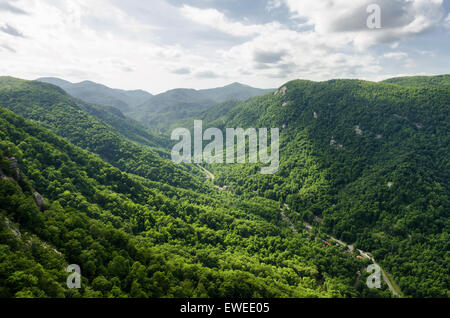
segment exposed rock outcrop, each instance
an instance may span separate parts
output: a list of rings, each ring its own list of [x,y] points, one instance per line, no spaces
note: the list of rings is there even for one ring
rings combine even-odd
[[[3,158],[10,162],[10,167],[13,172],[14,170],[13,176],[11,177],[6,176],[0,168],[0,179],[9,179],[17,184],[18,190],[22,192],[31,190],[33,197],[34,201],[38,208],[42,211],[49,208],[44,198],[35,189],[31,188],[26,189],[26,190],[21,188],[18,182],[20,180],[27,180],[27,177],[21,172],[19,164],[15,157],[8,158],[7,156]]]
[[[41,211],[47,209],[48,207],[47,203],[46,202],[42,196],[36,191],[33,192],[33,197],[36,204],[39,208]]]
[[[274,95],[278,95],[279,94],[283,96],[285,96],[285,95],[287,91],[287,87],[285,86],[284,86],[278,90],[274,92]]]
[[[14,157],[10,157],[12,158],[5,157],[6,160],[10,161],[10,166],[13,171],[15,171],[16,175],[15,177],[17,181],[18,180],[20,176],[20,170],[18,162],[16,158]]]

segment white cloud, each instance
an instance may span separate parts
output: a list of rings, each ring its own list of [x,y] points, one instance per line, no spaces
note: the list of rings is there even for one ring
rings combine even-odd
[[[195,77],[199,78],[210,79],[222,77],[224,77],[223,75],[219,75],[219,74],[213,71],[209,70],[204,70],[206,71],[200,71],[195,74]]]
[[[317,80],[336,78],[354,78],[375,79],[383,76],[382,62],[401,60],[401,65],[414,66],[409,54],[402,45],[404,39],[432,28],[438,23],[442,23],[441,0],[371,0],[390,7],[389,14],[382,13],[384,30],[368,30],[365,24],[367,15],[364,6],[369,1],[361,0],[301,0],[272,0],[268,4],[266,13],[286,5],[294,17],[291,21],[253,24],[244,19],[236,21],[216,9],[202,9],[186,5],[177,8],[162,0],[152,0],[151,4],[137,0],[121,1],[103,0],[15,0],[12,6],[0,7],[2,32],[0,32],[0,69],[14,76],[31,79],[43,76],[57,76],[73,81],[89,79],[114,87],[129,88],[143,88],[155,93],[172,88],[189,86],[199,88],[224,85],[231,81],[239,81],[262,87],[277,87],[289,79],[302,78]],[[371,45],[388,42],[392,46],[379,51],[365,50]],[[308,28],[291,28],[291,23],[299,22],[308,24]],[[225,45],[217,45],[217,37],[226,37]],[[172,41],[163,41],[169,35]],[[24,35],[14,37],[11,33]],[[450,24],[450,15],[445,22]]]
[[[261,35],[224,53],[224,61],[240,61],[244,65],[251,65],[254,73],[259,77],[287,79],[302,78],[317,80],[322,80],[334,77],[366,77],[380,70],[377,60],[369,54],[342,53],[335,49],[333,45],[329,45],[324,37],[318,36],[313,32],[297,32],[281,28],[269,33]],[[260,52],[265,52],[262,57]]]
[[[181,67],[179,68],[178,68],[171,70],[172,73],[182,75],[187,75],[192,73],[191,69],[187,67]]]
[[[383,56],[386,58],[390,59],[401,60],[407,58],[408,58],[408,54],[404,52],[388,52],[390,53],[385,53]]]
[[[446,27],[446,28],[450,29],[450,13],[449,13],[444,22],[444,24]]]
[[[271,23],[260,25],[249,25],[229,20],[224,14],[214,9],[201,9],[185,6],[181,9],[184,15],[197,23],[237,36],[249,36],[248,40],[222,52],[218,58],[221,67],[229,77],[252,76],[252,81],[261,83],[269,79],[278,79],[280,84],[286,80],[299,77],[319,80],[334,77],[346,77],[371,76],[371,74],[380,70],[377,59],[366,53],[343,53],[339,51],[348,48],[348,44],[343,42],[338,38],[331,38],[312,30],[299,32],[292,30],[278,23]],[[211,69],[216,69],[212,64]],[[236,65],[242,66],[238,69]]]
[[[400,41],[421,33],[439,25],[445,12],[442,6],[444,0],[330,0],[326,1],[308,0],[285,0],[288,7],[297,17],[305,18],[318,34],[333,36],[347,43],[353,42],[358,48],[363,49],[376,44]],[[370,15],[367,11],[368,6],[375,3],[381,7],[381,29],[371,29],[367,27],[367,20]]]
[[[267,4],[266,9],[267,11],[271,11],[279,8],[283,5],[283,1],[281,0],[269,0]]]
[[[249,25],[229,20],[224,14],[215,9],[201,9],[186,5],[184,5],[181,10],[182,15],[186,18],[191,20],[196,23],[203,25],[234,36],[243,37],[255,36],[259,34],[264,33],[267,29],[280,27],[279,23],[272,23],[264,25]]]
[[[26,15],[18,15],[12,12],[2,12],[2,19],[8,23],[13,21],[27,38],[12,38],[10,34],[0,32],[0,68],[9,70],[9,75],[30,79],[48,75],[62,77],[72,81],[79,81],[88,79],[104,83],[111,86],[129,88],[143,88],[153,91],[160,91],[173,84],[175,75],[167,72],[167,68],[171,68],[178,63],[186,65],[198,63],[198,59],[177,46],[164,46],[156,44],[155,26],[139,22],[106,0],[53,1],[49,0],[18,0],[13,3],[16,8],[25,10],[30,13]]]

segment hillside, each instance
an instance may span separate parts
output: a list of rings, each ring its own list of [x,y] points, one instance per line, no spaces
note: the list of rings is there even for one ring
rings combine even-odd
[[[176,89],[157,95],[150,99],[145,103],[136,108],[133,112],[127,113],[127,115],[148,125],[167,133],[175,122],[197,116],[218,104],[224,103],[230,100],[239,100],[243,101],[256,96],[274,91],[259,89],[236,83],[223,87],[203,90],[183,89]]]
[[[450,90],[445,88],[405,87],[383,83],[374,83],[355,80],[336,80],[319,83],[299,80],[288,83],[275,93],[254,98],[235,107],[227,114],[209,122],[208,127],[279,127],[281,131],[280,169],[275,176],[262,176],[255,165],[216,165],[209,168],[215,175],[216,182],[221,186],[226,185],[239,195],[250,194],[284,202],[292,209],[287,213],[298,229],[304,228],[303,222],[310,222],[321,231],[371,253],[393,277],[406,295],[418,297],[448,297],[449,284],[447,272],[449,231],[450,191],[450,148]]]
[[[107,106],[91,104],[79,100],[78,105],[90,115],[103,122],[111,126],[114,130],[130,140],[144,145],[156,148],[166,147],[172,143],[167,136],[155,132],[155,131],[144,124],[125,116],[120,110],[111,106]]]
[[[152,97],[151,94],[142,90],[137,90],[129,91],[110,88],[104,85],[89,81],[85,81],[78,83],[73,83],[57,78],[48,77],[36,79],[38,81],[48,83],[58,86],[74,97],[75,97],[90,103],[102,105],[108,105],[117,108],[123,112],[129,112],[135,107],[143,103]]]
[[[259,89],[238,83],[234,83],[223,87],[202,90],[186,89],[174,89],[154,96],[147,92],[138,90],[134,91],[128,91],[110,88],[106,86],[90,81],[86,81],[79,83],[73,83],[57,78],[48,77],[36,79],[38,81],[53,84],[65,90],[68,94],[81,100],[93,104],[111,106],[118,109],[125,115],[153,128],[167,133],[170,127],[177,121],[192,117],[216,105],[231,100],[244,100],[273,91],[273,89]]]
[[[202,90],[198,91],[204,96],[212,100],[216,103],[223,103],[230,100],[239,100],[244,101],[250,98],[274,91],[276,89],[262,89],[254,88],[250,86],[238,83],[233,83],[224,87],[209,89]]]
[[[381,290],[370,290],[365,286],[366,268],[374,257],[400,294],[410,297],[449,297],[448,264],[449,253],[450,207],[450,89],[444,85],[429,87],[349,80],[318,82],[299,80],[287,83],[276,91],[244,101],[232,100],[208,108],[176,123],[188,127],[193,119],[204,119],[204,127],[277,127],[281,128],[280,167],[276,175],[260,175],[259,164],[213,165],[202,168],[190,165],[175,165],[170,161],[165,137],[146,133],[146,126],[131,127],[136,123],[114,108],[89,104],[73,98],[54,85],[3,77],[0,81],[0,264],[6,270],[0,273],[0,295],[7,297],[74,297],[387,297],[391,295],[385,284]],[[70,263],[80,264],[86,271],[85,288],[75,293],[66,289],[63,268]],[[201,98],[197,91],[174,91],[172,96],[190,96]],[[429,82],[442,83],[439,77]]]
[[[140,121],[158,130],[167,132],[170,125],[175,121],[188,117],[190,117],[198,112],[204,111],[215,104],[215,101],[192,89],[176,89],[154,96],[154,97],[138,107],[133,111],[127,114],[130,117]]]
[[[193,124],[195,120],[202,120],[206,123],[211,122],[225,115],[231,111],[231,110],[243,102],[240,100],[232,99],[225,102],[217,104],[201,112],[197,112],[189,116],[191,117],[186,117],[175,122],[169,126],[169,131],[181,127],[189,128],[193,129]]]
[[[420,76],[402,77],[394,78],[383,81],[383,82],[405,86],[416,87],[450,87],[450,75],[442,75],[438,76]]]
[[[342,297],[387,296],[388,292],[369,290],[361,283],[354,287],[357,271],[368,265],[337,246],[330,247],[301,235],[294,235],[288,225],[282,222],[278,203],[267,199],[243,199],[228,193],[214,191],[208,194],[177,188],[124,173],[84,150],[74,146],[51,132],[0,107],[0,269],[0,297],[272,297]],[[69,264],[78,264],[82,268],[82,289],[67,289],[65,267]]]
[[[152,180],[163,181],[169,184],[189,188],[202,188],[201,180],[203,175],[200,170],[190,166],[183,166],[175,165],[170,159],[169,151],[159,145],[161,140],[153,135],[141,133],[138,138],[145,139],[140,144],[130,141],[117,131],[124,129],[128,135],[132,134],[136,135],[136,127],[133,132],[126,120],[119,120],[116,115],[101,113],[95,107],[81,103],[65,93],[62,89],[50,84],[34,81],[25,81],[8,77],[0,77],[0,106],[7,108],[18,114],[35,121],[76,145],[97,154],[105,161],[110,163],[123,171],[135,174]],[[95,113],[99,118],[94,117],[88,113]],[[155,147],[144,146],[145,144],[157,146]],[[108,124],[116,125],[115,129]]]

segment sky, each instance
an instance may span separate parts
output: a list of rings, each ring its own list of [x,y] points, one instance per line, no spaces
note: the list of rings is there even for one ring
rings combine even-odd
[[[262,88],[276,88],[293,79],[305,79],[319,81],[340,78],[355,78],[377,81],[396,76],[450,74],[450,0],[149,0],[0,0],[0,74],[31,80],[41,77],[52,76],[75,82],[90,80],[120,89],[143,89],[155,94],[174,88],[213,88],[236,82]],[[373,9],[373,3],[379,7],[379,17]],[[380,22],[376,28],[372,22]]]

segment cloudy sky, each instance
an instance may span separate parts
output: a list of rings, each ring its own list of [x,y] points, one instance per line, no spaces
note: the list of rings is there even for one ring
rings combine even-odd
[[[298,78],[316,80],[325,80],[335,78],[358,78],[370,80],[379,80],[398,75],[435,74],[450,73],[450,0],[144,0],[0,0],[0,74],[30,79],[46,76],[60,77],[73,82],[92,80],[113,87],[128,89],[145,89],[152,93],[158,93],[175,87],[206,88],[221,86],[236,81],[263,88],[278,87],[287,81]],[[368,28],[367,21],[372,12],[367,11],[368,5],[376,3],[381,9],[381,29]]]

